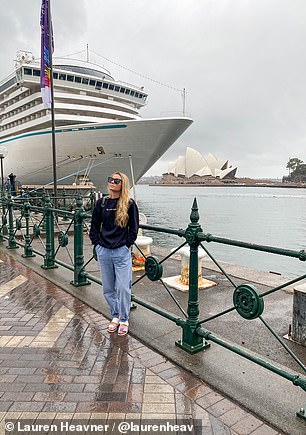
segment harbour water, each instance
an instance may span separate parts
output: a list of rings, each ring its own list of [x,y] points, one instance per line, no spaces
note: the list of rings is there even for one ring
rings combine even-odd
[[[217,236],[254,243],[296,250],[306,249],[306,189],[250,187],[163,187],[143,185],[138,185],[136,192],[140,210],[147,216],[148,224],[178,229],[187,227],[189,220],[193,198],[197,198],[200,217],[200,223],[204,232]],[[204,244],[211,254],[218,260],[267,271],[292,278],[306,273],[306,263],[292,258],[213,243]],[[179,245],[183,241],[177,236],[145,231],[154,239],[154,243],[165,247],[172,248]]]

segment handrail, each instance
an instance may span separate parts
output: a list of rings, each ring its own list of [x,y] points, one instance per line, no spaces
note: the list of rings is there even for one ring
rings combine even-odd
[[[184,319],[172,314],[162,308],[153,305],[132,294],[131,300],[180,326],[182,330],[182,338],[175,343],[184,350],[192,354],[202,351],[210,346],[210,341],[222,346],[243,357],[289,380],[306,392],[306,377],[281,369],[270,362],[239,347],[228,342],[202,327],[204,323],[235,311],[247,320],[260,319],[262,323],[306,373],[306,367],[277,335],[273,329],[262,317],[264,310],[264,298],[272,293],[280,290],[305,278],[306,274],[261,293],[252,285],[247,282],[237,286],[230,277],[209,252],[203,243],[216,243],[296,258],[302,261],[306,261],[306,250],[295,250],[262,245],[219,237],[203,232],[199,220],[197,202],[194,198],[190,216],[190,221],[186,229],[167,228],[142,224],[141,228],[147,230],[170,234],[185,239],[181,245],[163,259],[152,256],[145,258],[145,273],[134,281],[133,286],[143,279],[160,282],[169,293],[167,286],[162,279],[163,271],[163,263],[174,255],[179,248],[188,243],[190,250],[189,275],[189,287],[187,311],[183,309],[173,295],[170,296],[183,314]],[[77,287],[88,285],[93,282],[101,285],[101,280],[86,271],[86,267],[92,261],[93,255],[86,263],[84,257],[84,230],[87,229],[86,223],[91,217],[91,213],[85,211],[83,207],[83,198],[79,195],[73,198],[73,210],[63,209],[59,207],[53,207],[49,194],[44,194],[38,199],[43,203],[39,207],[30,196],[16,200],[10,194],[0,197],[0,241],[8,241],[8,249],[24,248],[23,254],[24,258],[32,257],[36,255],[43,257],[43,269],[54,269],[59,266],[64,267],[73,273],[71,284]],[[203,320],[199,319],[198,258],[198,250],[201,245],[211,259],[232,285],[234,289],[232,306]],[[61,249],[67,249],[70,228],[73,228],[73,253],[70,257],[72,264],[68,264],[57,256]],[[43,252],[33,246],[35,239],[39,239],[44,248]],[[42,218],[37,225],[33,217],[37,213],[41,214]],[[60,217],[65,223],[65,231],[61,230],[59,226]],[[18,231],[23,236],[22,243],[18,238]],[[44,244],[42,237],[46,240]]]

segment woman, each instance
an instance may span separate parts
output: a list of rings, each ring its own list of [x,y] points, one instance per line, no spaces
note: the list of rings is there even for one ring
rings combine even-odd
[[[109,306],[112,319],[108,327],[108,332],[112,333],[118,330],[118,335],[123,336],[128,333],[128,325],[131,301],[132,269],[131,245],[136,241],[139,225],[139,215],[137,205],[130,197],[130,189],[128,177],[124,174],[120,172],[116,172],[110,177],[108,177],[108,186],[109,196],[103,198],[98,200],[94,209],[91,222],[91,227],[89,235],[91,240],[95,247],[102,277],[102,283],[104,296]]]

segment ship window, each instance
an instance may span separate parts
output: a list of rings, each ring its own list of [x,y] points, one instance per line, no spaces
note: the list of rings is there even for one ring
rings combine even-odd
[[[98,81],[96,83],[96,89],[101,89],[102,86],[102,82]]]
[[[67,81],[73,82],[74,80],[74,76],[68,75],[67,76]]]
[[[76,76],[75,78],[75,82],[77,83],[81,83],[81,77]]]
[[[119,91],[120,87],[119,86],[115,86],[115,91]]]
[[[120,89],[120,93],[125,93],[125,88],[121,87]]]
[[[82,81],[83,84],[88,84],[89,83],[89,79],[87,78],[83,78]]]
[[[32,69],[30,68],[24,68],[24,74],[27,75],[32,75]]]
[[[139,93],[137,91],[135,94],[136,99],[137,98],[139,97]]]
[[[95,86],[96,82],[95,80],[90,80],[89,83],[91,86]]]
[[[132,96],[136,95],[135,94],[135,91],[132,90],[130,94]]]
[[[109,86],[107,82],[106,84],[104,81],[103,86],[103,88],[106,89],[108,89]]]
[[[33,69],[33,76],[40,76],[40,70],[36,69]]]
[[[58,79],[58,73],[56,72],[53,73],[53,78],[56,79]]]
[[[114,90],[114,85],[112,84],[110,84],[109,87],[110,90]]]
[[[59,74],[59,80],[66,80],[66,74]]]
[[[130,94],[130,90],[128,89],[126,89],[125,92],[125,94],[129,95]]]

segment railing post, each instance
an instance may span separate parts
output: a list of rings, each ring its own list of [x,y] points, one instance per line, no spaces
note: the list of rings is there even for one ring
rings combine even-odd
[[[42,198],[42,194],[38,194],[36,190],[35,192],[32,193],[32,195],[29,195],[27,191],[26,194],[28,194],[28,198],[31,198],[30,204],[33,205],[40,207],[43,207]],[[39,212],[40,211],[36,210],[34,212],[35,215],[39,214]]]
[[[188,317],[183,327],[183,333],[182,340],[178,340],[175,344],[184,350],[190,353],[196,353],[210,346],[201,336],[199,336],[196,332],[199,320],[198,281],[198,252],[199,242],[197,234],[202,231],[200,224],[198,223],[199,217],[197,202],[195,197],[190,217],[190,222],[184,236],[190,247],[189,279],[189,292],[188,307],[187,311]]]
[[[76,207],[74,217],[74,278],[71,284],[77,287],[91,284],[87,279],[86,274],[84,268],[84,256],[83,249],[84,245],[83,240],[83,218],[84,210],[82,204],[83,204],[82,197],[78,196],[76,199]]]
[[[48,199],[47,200],[47,195],[45,191],[45,189],[42,194],[42,200],[41,198],[42,203],[42,207],[44,210],[44,211],[46,210],[46,206]],[[42,231],[46,231],[46,214],[43,218],[41,226]],[[49,199],[50,201],[50,198]]]
[[[31,244],[30,229],[30,208],[31,206],[29,202],[29,201],[28,197],[27,200],[25,204],[24,205],[24,214],[26,225],[25,241],[24,252],[22,256],[22,257],[26,258],[31,257],[35,257]]]
[[[66,212],[67,210],[66,194],[66,193],[65,189],[63,189],[63,194],[62,192],[63,198],[63,208]],[[64,221],[68,221],[69,219],[67,215],[63,215],[65,216],[61,219]]]
[[[4,193],[3,194],[1,197],[1,202],[2,214],[1,218],[0,237],[0,241],[2,241],[4,240],[4,236],[8,235],[7,221],[6,212],[7,199]]]
[[[7,202],[8,207],[8,211],[9,229],[9,233],[8,244],[7,248],[10,249],[15,249],[19,247],[16,243],[15,235],[14,230],[14,223],[13,212],[14,202],[12,199],[11,194],[9,191],[8,198],[8,204]]]
[[[4,239],[3,234],[4,234],[3,232],[4,222],[3,224],[4,220],[4,216],[2,213],[1,217],[2,221],[0,223],[0,242],[3,242]]]
[[[45,202],[44,206],[45,218],[46,240],[46,251],[44,257],[44,263],[41,267],[44,269],[51,269],[59,267],[54,262],[55,251],[54,248],[54,214],[52,210],[52,206],[50,201],[50,197],[47,193],[45,196]]]
[[[90,208],[91,212],[93,212],[95,204],[95,194],[93,189],[91,189],[90,194]]]

